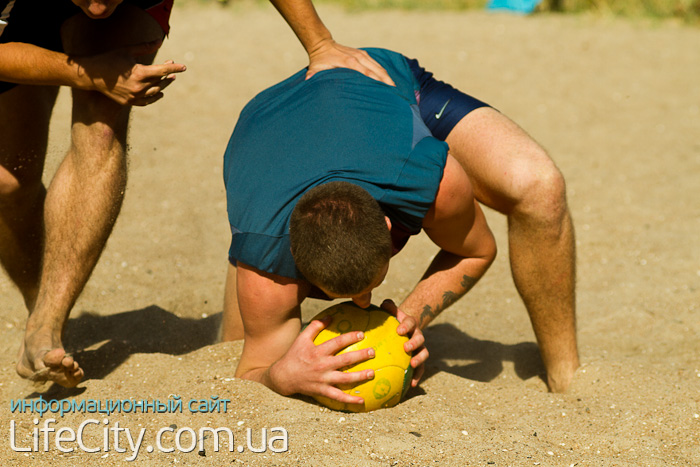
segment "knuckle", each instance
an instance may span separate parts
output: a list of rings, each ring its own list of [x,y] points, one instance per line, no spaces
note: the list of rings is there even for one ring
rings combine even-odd
[[[331,392],[329,386],[328,386],[324,384],[317,384],[319,385],[314,385],[310,388],[310,392],[318,394],[322,396],[329,397],[331,397]]]
[[[364,380],[365,378],[364,372],[351,372],[347,373],[342,373],[342,375],[339,379],[339,384],[344,384],[355,383]]]
[[[134,96],[136,96],[144,92],[147,88],[147,87],[144,83],[138,82],[132,82],[128,89],[130,93]]]
[[[309,367],[311,371],[311,373],[314,373],[319,374],[318,379],[324,383],[328,383],[329,375],[326,370],[325,366],[319,363],[312,365]]]
[[[338,375],[335,382],[337,384],[346,384],[354,382],[354,380],[353,373],[344,373],[342,372],[338,374]]]
[[[324,373],[319,379],[320,386],[324,388],[333,383],[333,379],[331,375],[329,374]]]
[[[348,344],[353,341],[354,336],[353,333],[345,333],[340,335],[336,338],[336,342],[339,344],[344,344],[342,345]]]
[[[343,337],[342,342],[345,345],[347,345],[358,342],[363,339],[361,338],[358,333],[350,332],[342,335],[341,337]]]
[[[322,359],[325,354],[323,351],[323,349],[316,346],[311,346],[304,354],[304,360],[306,360],[306,363],[315,366],[313,367],[318,367],[322,366]]]
[[[322,321],[318,320],[313,320],[309,326],[308,325],[307,330],[314,331],[319,331],[324,328],[324,324]]]
[[[353,355],[349,353],[344,353],[346,354],[341,354],[337,356],[339,365],[340,367],[344,367],[350,365],[355,362],[355,359]]]
[[[132,67],[131,72],[131,76],[137,79],[142,79],[145,75],[144,68],[141,64],[137,64]]]

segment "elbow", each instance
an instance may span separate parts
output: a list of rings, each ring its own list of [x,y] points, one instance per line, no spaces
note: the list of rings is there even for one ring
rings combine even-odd
[[[493,235],[489,230],[489,235],[486,236],[482,245],[483,249],[482,257],[486,264],[486,269],[488,269],[494,261],[497,255],[497,245]]]

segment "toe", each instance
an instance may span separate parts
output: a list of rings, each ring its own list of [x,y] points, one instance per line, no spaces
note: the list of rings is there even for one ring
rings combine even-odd
[[[44,364],[50,369],[48,379],[64,387],[74,387],[82,380],[84,373],[77,362],[69,355],[66,354],[64,349],[58,348],[50,351],[44,355],[43,360]]]
[[[64,349],[60,348],[55,348],[45,353],[41,359],[44,365],[50,368],[59,368],[63,365],[63,361],[68,358],[70,358],[66,354]]]
[[[68,371],[71,371],[76,369],[78,365],[72,357],[68,355],[65,355],[61,361],[61,364],[63,368]]]

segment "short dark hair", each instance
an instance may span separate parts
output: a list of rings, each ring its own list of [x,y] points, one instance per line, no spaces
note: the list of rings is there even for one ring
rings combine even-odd
[[[354,295],[363,291],[373,282],[390,259],[392,250],[391,236],[384,217],[384,213],[378,203],[365,189],[349,182],[330,182],[310,189],[299,199],[293,211],[290,222],[291,249],[297,268],[311,283],[337,295]]]

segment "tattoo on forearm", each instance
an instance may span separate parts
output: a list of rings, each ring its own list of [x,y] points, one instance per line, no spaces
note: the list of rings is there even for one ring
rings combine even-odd
[[[464,294],[465,294],[476,284],[477,280],[478,279],[465,275],[464,275],[462,280],[461,285],[464,289],[463,295]]]
[[[442,304],[438,304],[434,309],[431,305],[425,305],[419,319],[419,326],[422,327],[435,318],[438,314],[458,300],[462,296],[472,289],[476,283],[477,279],[464,275],[460,284],[463,290],[459,293],[448,290],[443,293]]]
[[[448,290],[443,293],[443,300],[441,308],[443,310],[447,308],[448,307],[459,299],[461,295],[458,295],[457,293]]]
[[[431,305],[425,305],[419,319],[419,325],[421,328],[430,321],[435,318],[440,311],[439,308],[433,311]]]

